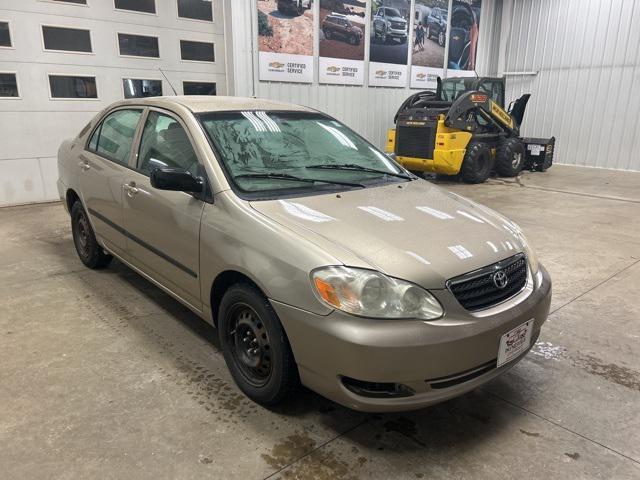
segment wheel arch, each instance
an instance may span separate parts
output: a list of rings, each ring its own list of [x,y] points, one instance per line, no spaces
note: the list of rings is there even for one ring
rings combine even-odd
[[[69,188],[66,192],[65,197],[65,202],[67,209],[67,210],[70,214],[74,203],[77,201],[81,201],[81,199],[79,195],[73,188]]]
[[[232,286],[239,283],[243,283],[251,285],[261,292],[265,297],[269,298],[264,289],[255,281],[246,274],[238,270],[229,269],[219,273],[213,281],[210,291],[210,302],[212,319],[214,326],[218,327],[218,312],[222,298],[227,290]]]

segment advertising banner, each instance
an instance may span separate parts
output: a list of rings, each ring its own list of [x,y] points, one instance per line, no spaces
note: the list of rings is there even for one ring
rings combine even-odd
[[[476,58],[481,8],[481,0],[454,0],[451,13],[451,28],[449,42],[448,67],[448,76],[473,76],[476,65]]]
[[[403,87],[407,85],[408,68],[407,64],[408,58],[409,29],[411,21],[410,0],[371,0],[370,45],[369,86]]]
[[[259,0],[257,4],[259,51],[259,80],[309,83],[313,83],[313,59],[314,29],[313,0]]]
[[[320,0],[319,29],[320,33],[319,54],[319,82],[329,84],[360,85],[364,84],[364,55],[366,0]]]
[[[415,0],[412,30],[413,34],[413,45],[410,88],[433,89],[437,88],[437,77],[443,75],[448,13],[448,0]]]

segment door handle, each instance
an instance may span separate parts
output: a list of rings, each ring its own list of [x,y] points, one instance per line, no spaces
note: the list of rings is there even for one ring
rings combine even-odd
[[[123,188],[127,193],[130,197],[138,193],[139,189],[136,186],[135,182],[132,181],[127,184],[123,184]]]
[[[91,167],[88,163],[87,161],[81,161],[79,164],[80,167],[82,171],[86,171],[90,169]]]

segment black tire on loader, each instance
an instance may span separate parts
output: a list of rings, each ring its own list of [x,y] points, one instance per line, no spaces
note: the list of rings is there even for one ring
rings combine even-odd
[[[484,142],[473,141],[468,144],[460,171],[460,175],[465,182],[474,184],[478,183],[482,183],[488,179],[493,167],[493,158],[490,149]]]
[[[507,177],[515,177],[521,172],[524,166],[525,158],[525,147],[521,140],[517,138],[511,137],[501,141],[497,149],[495,165],[497,173],[502,176]]]

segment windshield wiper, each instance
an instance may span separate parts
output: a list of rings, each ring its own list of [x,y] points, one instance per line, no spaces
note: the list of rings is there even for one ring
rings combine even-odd
[[[365,185],[359,183],[338,181],[321,179],[307,178],[299,177],[284,173],[250,173],[246,174],[240,174],[235,176],[235,178],[240,178],[275,179],[295,181],[309,183],[324,183],[341,185],[365,188]]]
[[[322,169],[345,170],[360,171],[374,173],[384,174],[393,176],[409,180],[413,178],[405,174],[401,173],[390,172],[382,170],[366,167],[356,164],[319,164],[317,165],[306,166],[306,168],[313,169]]]

